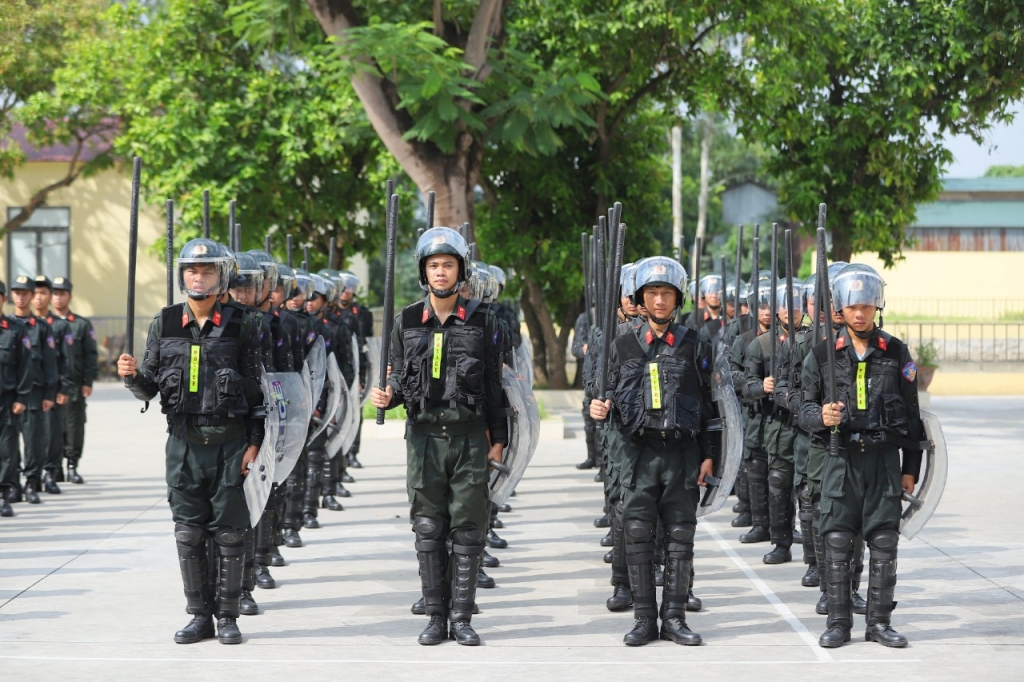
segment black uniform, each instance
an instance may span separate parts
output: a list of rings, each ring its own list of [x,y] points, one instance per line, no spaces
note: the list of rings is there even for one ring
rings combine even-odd
[[[78,354],[73,352],[75,337],[70,321],[51,312],[47,312],[45,319],[51,328],[55,343],[56,360],[59,377],[58,393],[67,397],[70,402],[76,392],[81,398],[81,389],[75,380],[76,375],[81,375],[84,370],[77,367]],[[44,466],[47,486],[52,492],[59,492],[59,488],[53,485],[53,481],[64,481],[62,461],[65,449],[66,406],[55,403],[53,408],[45,414],[46,461]]]
[[[577,465],[577,469],[590,469],[600,464],[601,455],[597,441],[597,428],[595,420],[590,416],[590,403],[593,396],[590,386],[593,381],[596,370],[596,365],[594,360],[597,356],[597,349],[600,330],[588,326],[588,316],[586,312],[579,314],[574,329],[574,338],[571,350],[574,357],[582,360],[582,369],[584,377],[584,398],[582,407],[587,453],[587,460]],[[588,350],[583,351],[586,345]]]
[[[65,339],[65,346],[70,359],[69,364],[71,368],[69,401],[65,407],[65,437],[64,456],[70,469],[76,469],[83,453],[86,416],[86,399],[81,392],[83,387],[92,387],[98,373],[98,355],[95,331],[89,319],[70,311],[65,318],[71,329],[70,336]],[[60,286],[58,278],[54,282],[56,288]]]
[[[682,643],[697,644],[701,639],[685,627],[685,609],[690,590],[697,503],[699,498],[698,477],[701,460],[712,457],[711,444],[705,431],[705,422],[714,416],[710,387],[710,349],[707,340],[683,325],[671,325],[660,338],[647,322],[635,331],[616,338],[611,347],[609,389],[621,420],[621,431],[627,443],[619,458],[619,473],[622,487],[625,546],[637,628],[627,636],[626,644],[643,644],[645,640],[630,640],[638,630],[652,631],[640,619],[656,625],[659,614],[656,601],[654,566],[656,529],[659,521],[663,524],[666,558],[661,617],[665,622],[661,635],[669,638],[668,629],[673,628]]]
[[[248,446],[260,446],[264,437],[263,400],[259,382],[262,355],[255,318],[245,314],[241,307],[216,303],[201,329],[189,306],[180,303],[163,309],[150,325],[145,357],[129,387],[138,399],[148,401],[160,394],[161,408],[167,419],[166,471],[168,494],[188,610],[191,614],[233,619],[238,617],[243,567],[243,534],[249,526],[249,515],[242,487],[241,461]],[[218,548],[220,569],[217,585],[210,584],[205,540],[211,533]]]
[[[16,318],[27,326],[28,334],[32,346],[33,376],[33,389],[26,409],[19,417],[19,423],[24,443],[24,469],[27,488],[33,495],[41,490],[41,480],[48,452],[47,445],[45,413],[43,409],[43,401],[55,402],[60,382],[57,363],[57,344],[50,326],[43,318],[32,315]],[[29,501],[33,501],[30,494]]]
[[[500,326],[492,311],[481,303],[458,298],[452,314],[441,324],[427,298],[406,307],[395,319],[390,358],[392,369],[388,382],[395,394],[390,407],[404,403],[407,411],[407,486],[426,614],[466,623],[471,620],[488,516],[488,451],[491,443],[508,444],[504,394],[501,388]],[[452,543],[450,556],[445,542],[450,539]]]
[[[841,330],[835,341],[837,401],[845,404],[839,428],[839,455],[826,458],[821,485],[821,533],[825,541],[826,567],[822,574],[827,586],[829,631],[822,635],[823,645],[836,647],[842,641],[825,643],[826,638],[846,627],[846,640],[852,625],[851,574],[855,537],[862,534],[871,550],[867,607],[868,637],[886,640],[891,613],[895,606],[896,561],[901,511],[902,475],[919,476],[922,459],[920,444],[924,432],[918,404],[917,369],[904,342],[876,328],[870,336],[866,355],[859,359],[847,329]],[[803,397],[800,422],[819,443],[829,437],[820,412],[827,396],[823,380],[827,357],[826,341],[815,345],[802,365]]]
[[[0,497],[0,509],[5,508],[6,502],[20,501],[22,497],[19,476],[18,417],[12,413],[13,404],[17,402],[27,407],[30,403],[33,389],[33,376],[32,347],[27,328],[17,318],[0,314]]]

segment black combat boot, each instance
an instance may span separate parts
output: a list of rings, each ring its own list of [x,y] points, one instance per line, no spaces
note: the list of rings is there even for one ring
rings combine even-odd
[[[282,521],[282,540],[284,545],[291,548],[303,547],[303,542],[298,531],[302,527],[303,515],[303,505],[305,497],[306,471],[306,464],[300,459],[289,474],[285,483],[285,503]]]
[[[41,500],[38,493],[41,491],[41,484],[38,477],[32,477],[27,479],[24,488],[24,493],[26,501],[30,504],[40,504]]]
[[[803,552],[803,562],[807,565],[807,569],[801,580],[801,585],[805,587],[819,587],[820,580],[814,544],[813,525],[813,506],[810,494],[809,484],[804,483],[798,496],[799,504],[798,516],[802,539],[801,545]]]
[[[609,564],[613,563],[613,557],[614,555],[613,550],[610,550],[604,554],[603,559],[603,563]]]
[[[337,490],[338,470],[340,454],[336,456],[333,460],[326,460],[323,464],[322,474],[323,476],[323,487],[322,492],[323,496],[321,506],[332,511],[344,511],[344,506],[334,498]]]
[[[57,484],[53,470],[45,468],[43,478],[43,490],[48,494],[60,494],[61,490]]]
[[[425,615],[426,612],[424,598],[420,597],[417,601],[413,603],[410,610],[413,615]]]
[[[206,543],[207,533],[204,528],[175,523],[175,539],[187,608],[188,612],[194,616],[191,622],[174,634],[174,642],[184,644],[194,643],[215,636],[212,615],[214,607],[213,591],[208,581],[209,576]]]
[[[610,513],[607,509],[607,504],[606,509],[604,514],[600,517],[596,518],[593,522],[594,526],[598,528],[608,528],[611,524],[611,520]]]
[[[478,572],[477,579],[477,584],[478,588],[489,589],[494,588],[496,584],[495,580],[484,572],[482,565]]]
[[[752,517],[750,512],[746,511],[741,513],[731,521],[731,526],[739,528],[752,526]]]
[[[499,536],[492,530],[487,534],[486,541],[486,546],[495,549],[503,549],[508,547],[508,542]]]
[[[236,622],[240,612],[240,601],[243,583],[245,556],[245,543],[243,531],[227,528],[218,528],[214,533],[214,539],[217,545],[220,567],[217,594],[217,620],[218,640],[223,644],[237,644],[242,642],[242,636]]]
[[[357,453],[351,452],[348,456],[348,466],[352,468],[360,469],[364,467],[358,459]]]
[[[510,513],[512,510],[511,506],[507,502],[498,506],[498,511],[502,513]]]
[[[735,490],[738,501],[732,508],[733,512],[741,515],[750,513],[749,490],[745,466],[743,466],[738,473],[735,485]]]
[[[763,563],[768,564],[779,564],[786,563],[792,560],[791,547],[793,543],[791,495],[792,497],[792,475],[777,469],[772,469],[768,476],[769,496],[768,501],[770,538],[775,547],[763,557]]]
[[[894,591],[897,580],[897,548],[899,536],[898,531],[892,530],[875,531],[869,539],[870,551],[870,563],[868,585],[866,641],[875,641],[887,647],[899,648],[906,647],[908,643],[907,638],[893,629],[890,624],[891,614],[897,603],[894,599]]]
[[[859,593],[859,588],[861,584],[864,567],[865,543],[863,536],[859,535],[855,539],[851,578],[853,610],[855,614],[863,615],[867,615],[867,602]]]
[[[0,486],[0,517],[13,517],[14,513],[13,509],[10,505],[7,498],[8,494],[8,490],[6,486]]]
[[[609,611],[616,612],[624,611],[633,605],[632,593],[628,584],[617,583],[613,583],[613,595],[606,600],[606,606]]]
[[[73,484],[84,484],[84,480],[78,472],[77,469],[77,460],[67,460],[67,480]]]
[[[495,529],[503,529],[504,525],[503,521],[499,518],[494,518],[491,522],[491,527]]]
[[[457,529],[452,532],[451,577],[450,589],[451,599],[451,607],[449,612],[450,636],[460,644],[468,646],[478,646],[481,640],[470,624],[474,610],[477,581],[480,571],[480,562],[484,547],[482,532],[476,529]]]
[[[500,562],[498,558],[490,554],[485,550],[482,556],[482,566],[486,568],[496,568],[500,566]]]
[[[751,530],[740,536],[739,541],[746,544],[766,542],[770,540],[768,508],[768,497],[767,462],[759,459],[751,459],[747,465],[747,472],[749,495],[749,501],[751,509]]]
[[[688,646],[699,646],[702,641],[700,635],[691,631],[685,621],[686,607],[689,599],[693,557],[693,542],[695,526],[687,524],[665,526],[665,574],[660,613],[662,623],[660,634],[660,639]]]
[[[249,529],[244,532],[244,553],[242,587],[239,599],[239,615],[259,615],[259,607],[252,595],[256,585],[255,563],[256,545],[256,538],[257,530]]]
[[[430,622],[417,641],[423,645],[436,645],[447,639],[447,614],[448,586],[445,578],[448,564],[448,551],[445,538],[447,529],[442,521],[426,517],[416,517],[413,522],[413,530],[416,535],[415,547],[417,552],[422,595],[422,613],[430,616]],[[418,603],[413,605],[413,613],[419,612]]]
[[[295,548],[302,547],[304,543],[303,542],[298,531],[293,528],[286,528],[283,532],[283,541],[286,547]]]
[[[320,449],[312,449],[307,452],[308,461],[306,475],[306,487],[304,493],[302,509],[302,526],[311,529],[316,529],[320,527],[317,517],[319,503],[323,482],[322,472],[327,453]]]
[[[613,542],[612,533],[610,529],[605,536],[603,536],[599,542],[600,546],[605,547],[609,547],[613,546]]]
[[[635,624],[632,630],[626,634],[623,641],[627,646],[641,646],[658,639],[658,632],[655,576],[655,525],[633,519],[623,521],[624,531],[626,561],[634,607]]]
[[[854,534],[845,532],[832,532],[825,535],[826,564],[822,577],[827,589],[828,610],[827,629],[819,638],[819,645],[825,648],[837,648],[850,640],[853,621],[850,578],[854,539]]]

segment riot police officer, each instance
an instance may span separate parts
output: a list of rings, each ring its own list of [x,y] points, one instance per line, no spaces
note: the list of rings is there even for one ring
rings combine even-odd
[[[624,334],[613,341],[609,359],[609,392],[613,399],[591,402],[591,414],[597,421],[607,418],[613,402],[621,417],[621,432],[628,442],[619,458],[626,554],[635,616],[634,628],[623,638],[626,645],[639,646],[659,638],[658,617],[662,619],[660,638],[680,644],[699,645],[702,637],[690,630],[685,621],[685,610],[690,590],[698,488],[713,470],[712,449],[704,424],[715,415],[710,392],[710,348],[706,337],[687,327],[672,322],[686,290],[686,272],[680,264],[669,257],[653,257],[638,263],[635,275],[635,301],[642,301],[648,313],[647,321],[634,332]],[[654,569],[656,529],[660,520],[664,527],[665,557],[664,585],[660,613],[657,606]]]
[[[32,347],[27,328],[18,319],[0,313],[0,517],[14,516],[10,502],[20,501],[22,497],[19,475],[20,465],[18,455],[18,418],[26,409],[31,400],[33,385]],[[6,300],[6,285],[0,280],[0,312]]]
[[[368,307],[359,303],[356,298],[361,281],[352,273],[344,270],[340,274],[341,289],[339,299],[341,309],[352,314],[358,322],[359,333],[364,345],[362,352],[365,358],[366,350],[365,346],[366,340],[374,336],[374,324],[373,315]],[[358,458],[361,447],[361,433],[363,421],[362,413],[360,410],[358,431],[347,455],[347,465],[357,469],[363,466]],[[369,367],[368,362],[361,362],[361,371],[360,384],[364,387],[369,379],[367,374]]]
[[[17,276],[11,286],[11,293],[15,308],[15,317],[27,326],[32,349],[33,371],[33,390],[26,409],[18,415],[24,446],[25,499],[31,504],[41,503],[38,493],[42,490],[41,479],[46,462],[47,442],[44,417],[54,406],[58,398],[60,377],[58,373],[56,343],[51,327],[45,320],[32,313],[31,302],[35,292],[35,282],[26,275]]]
[[[907,639],[891,627],[891,614],[895,607],[894,594],[902,491],[913,493],[922,462],[920,445],[924,432],[918,403],[917,368],[905,343],[877,327],[874,317],[884,309],[884,282],[870,266],[855,264],[845,266],[832,283],[833,306],[845,322],[835,341],[835,376],[837,395],[830,398],[824,380],[829,354],[824,342],[815,345],[803,364],[804,401],[801,408],[800,421],[808,431],[819,433],[838,428],[839,447],[836,456],[827,456],[821,483],[821,533],[824,538],[826,565],[823,578],[827,585],[828,615],[827,628],[818,641],[822,647],[837,647],[848,641],[853,624],[850,576],[856,535],[864,535],[870,551],[865,639],[890,647],[906,647]]]
[[[391,371],[386,390],[372,388],[371,401],[377,408],[391,408],[404,403],[408,414],[407,440],[407,482],[425,609],[431,620],[418,639],[421,644],[434,646],[450,636],[463,645],[478,645],[481,641],[471,624],[485,532],[488,521],[488,460],[500,461],[508,438],[504,395],[501,388],[501,341],[498,321],[488,308],[456,294],[467,278],[468,248],[464,239],[451,228],[437,227],[424,231],[416,246],[420,285],[427,293],[425,298],[404,308],[395,318],[390,357]],[[450,557],[445,541],[452,540]]]
[[[162,412],[167,416],[166,475],[178,555],[187,607],[193,619],[173,636],[177,643],[193,643],[215,636],[213,619],[216,615],[217,638],[226,645],[243,641],[237,623],[243,576],[244,532],[249,526],[249,513],[241,487],[264,437],[263,402],[259,381],[261,355],[255,318],[244,315],[238,307],[221,304],[218,297],[228,290],[231,260],[219,245],[208,239],[192,239],[182,248],[177,263],[177,282],[188,301],[164,308],[150,324],[145,355],[141,365],[131,355],[121,354],[117,370],[135,397],[148,402],[159,394]],[[211,534],[217,546],[219,569],[212,585],[204,540]]]
[[[52,304],[57,315],[66,320],[70,327],[70,336],[64,341],[69,358],[71,390],[65,409],[65,433],[64,456],[67,467],[67,480],[76,485],[84,482],[78,471],[78,464],[83,452],[86,417],[86,402],[92,391],[92,387],[98,373],[98,354],[95,331],[90,320],[70,310],[73,289],[71,281],[67,277],[59,276],[52,280]]]
[[[80,372],[74,365],[76,356],[72,354],[74,339],[70,323],[62,317],[54,314],[50,309],[53,286],[49,278],[44,275],[36,275],[35,280],[35,289],[32,300],[33,311],[36,316],[45,320],[50,326],[53,333],[59,379],[58,395],[53,408],[44,415],[45,429],[46,457],[44,467],[43,489],[49,494],[60,494],[58,483],[64,481],[62,461],[65,447],[65,423],[66,405],[70,402],[72,395],[81,392],[73,377]]]

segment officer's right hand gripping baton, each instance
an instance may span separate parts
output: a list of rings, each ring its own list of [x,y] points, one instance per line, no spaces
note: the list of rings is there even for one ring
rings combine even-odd
[[[820,274],[820,288],[816,293],[819,306],[825,313],[824,325],[827,357],[827,383],[829,391],[828,403],[837,403],[838,395],[836,377],[835,341],[833,335],[831,308],[832,310],[831,294],[829,286],[825,229],[827,205],[821,202],[819,210],[817,233],[818,245],[816,269]],[[838,425],[831,427],[829,442],[829,454],[835,457],[838,453]]]
[[[384,296],[384,304],[378,386],[381,390],[386,390],[391,340],[394,317],[394,298],[395,256],[397,233],[398,195],[392,194],[388,197],[386,220],[387,224]],[[385,408],[377,408],[376,424],[381,425],[385,420]]]

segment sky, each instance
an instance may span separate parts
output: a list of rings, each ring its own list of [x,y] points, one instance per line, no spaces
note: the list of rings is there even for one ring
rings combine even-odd
[[[986,142],[982,145],[977,144],[967,136],[950,136],[946,138],[947,147],[953,152],[955,160],[946,171],[946,177],[957,178],[967,178],[983,176],[986,170],[993,165],[1005,165],[1024,166],[1024,105],[1019,105],[1015,108],[1016,116],[1014,122],[1008,126],[1002,125],[994,126],[986,135]]]

